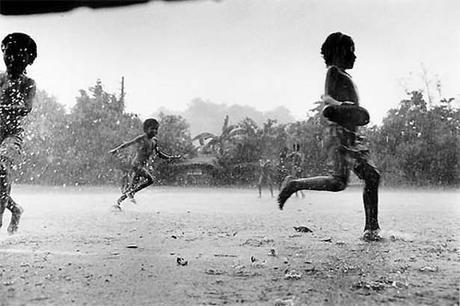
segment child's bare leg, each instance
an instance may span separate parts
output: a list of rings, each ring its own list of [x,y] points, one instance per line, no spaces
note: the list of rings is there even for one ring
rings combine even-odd
[[[121,180],[121,192],[123,193],[127,190],[129,189],[130,184],[131,180],[131,176],[129,172],[123,172],[123,174]]]
[[[137,170],[135,174],[132,178],[131,188],[122,194],[122,196],[117,200],[118,205],[128,197],[131,196],[133,197],[135,193],[153,184],[154,179],[153,178],[151,174],[145,169],[142,168]],[[134,186],[134,182],[138,182],[141,177],[145,178],[145,181]]]
[[[145,178],[147,179],[143,182],[139,184],[133,189],[128,193],[134,195],[134,194],[151,185],[153,182],[154,181],[152,177],[150,176]]]
[[[131,173],[126,176],[128,177],[124,179],[129,181],[128,182],[125,186],[122,191],[122,195],[120,197],[117,201],[117,205],[119,206],[125,199],[129,197],[133,198],[133,194],[131,192],[135,187],[135,185],[138,181],[142,174],[140,170],[141,169],[134,169]]]
[[[10,223],[7,230],[9,234],[13,234],[17,232],[21,216],[23,212],[24,211],[22,207],[20,206],[15,202],[10,198],[6,207],[10,210],[12,214]]]
[[[371,235],[373,232],[377,233],[380,228],[378,221],[378,188],[380,180],[380,175],[376,168],[363,159],[362,161],[358,163],[354,169],[354,171],[359,178],[363,179],[365,183],[363,193],[363,199],[365,211],[365,236],[366,232],[370,232]]]
[[[267,179],[267,183],[268,181],[269,188],[271,195],[271,197],[275,196],[273,194],[273,183],[270,177],[268,175]]]
[[[334,176],[317,176],[319,177],[306,178],[302,178],[288,181],[284,184],[282,189],[278,197],[279,208],[283,209],[285,203],[290,196],[294,193],[301,190],[307,190],[330,191],[340,191],[345,189],[347,185],[347,178],[340,177]]]
[[[125,192],[133,189],[139,184],[139,181],[141,177],[138,175],[136,176],[135,176],[130,184],[128,184],[127,189],[126,187]],[[130,192],[128,192],[127,195],[131,202],[135,204],[136,204],[136,200],[134,198],[134,194]]]
[[[4,200],[0,200],[0,229],[2,226],[3,218],[3,214],[6,207],[6,204]]]
[[[257,186],[258,184],[259,198],[260,198],[262,194],[262,186],[263,176],[261,175],[260,174],[258,182]]]
[[[9,234],[14,234],[18,229],[19,222],[23,211],[22,207],[21,207],[12,199],[10,195],[11,189],[11,180],[10,176],[9,167],[5,161],[0,161],[0,206],[4,207],[0,209],[1,216],[2,215],[5,207],[10,210],[12,215],[11,218],[10,223],[7,230]]]
[[[333,165],[333,171],[331,176],[322,176],[307,178],[292,179],[292,176],[287,177],[283,183],[283,187],[278,196],[279,209],[283,209],[285,203],[290,196],[297,191],[306,190],[329,191],[336,192],[344,190],[347,186],[350,172],[346,158],[346,153],[342,148],[342,146],[336,146],[334,152]]]
[[[299,191],[301,195],[302,200],[304,197],[305,199],[305,195],[303,191],[302,190]]]

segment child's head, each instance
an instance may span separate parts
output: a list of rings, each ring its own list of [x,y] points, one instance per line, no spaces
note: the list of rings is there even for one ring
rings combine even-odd
[[[150,137],[152,137],[156,136],[158,130],[159,124],[157,120],[152,118],[148,118],[150,119],[146,119],[143,124],[143,129],[146,134]]]
[[[353,68],[354,62],[356,58],[354,53],[355,49],[353,39],[349,36],[338,32],[329,35],[323,44],[321,48],[321,53],[325,61],[326,65],[335,65],[343,69],[349,69]]]
[[[1,43],[1,49],[3,53],[4,62],[9,73],[18,75],[24,72],[27,65],[31,65],[34,61],[37,56],[37,48],[36,44],[32,38],[26,34],[22,33],[11,33],[4,38]]]

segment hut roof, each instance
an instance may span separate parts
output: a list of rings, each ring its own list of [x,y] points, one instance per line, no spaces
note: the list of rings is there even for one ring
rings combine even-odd
[[[199,152],[198,156],[175,163],[174,165],[179,167],[188,166],[193,166],[197,165],[202,166],[210,166],[215,167],[215,163],[217,159],[214,155],[208,154],[200,154]]]

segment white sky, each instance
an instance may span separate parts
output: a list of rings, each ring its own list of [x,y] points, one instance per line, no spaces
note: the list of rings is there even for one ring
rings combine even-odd
[[[379,123],[388,109],[395,106],[404,96],[403,82],[412,76],[414,89],[420,86],[421,63],[442,82],[442,96],[460,98],[460,0],[224,0],[174,3],[154,2],[138,6],[99,10],[80,9],[67,13],[30,16],[0,16],[1,37],[11,32],[25,32],[32,36],[38,44],[38,58],[28,72],[41,88],[57,97],[59,102],[70,107],[74,104],[79,89],[87,89],[100,77],[108,92],[119,92],[121,75],[125,76],[127,110],[139,114],[143,117],[150,115],[161,106],[174,110],[183,110],[192,99],[198,97],[218,103],[250,105],[265,111],[282,104],[290,109],[297,119],[302,119],[323,92],[325,67],[319,52],[321,45],[330,32],[339,31],[351,35],[355,42],[358,57],[354,69],[350,71],[360,91],[362,105],[369,109],[373,123]]]

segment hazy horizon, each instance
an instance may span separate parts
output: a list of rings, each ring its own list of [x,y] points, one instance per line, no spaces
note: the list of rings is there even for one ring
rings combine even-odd
[[[183,111],[193,99],[199,98],[219,104],[251,106],[261,111],[271,110],[280,105],[288,108],[296,120],[302,120],[322,94],[326,68],[319,52],[322,43],[329,33],[339,31],[351,35],[355,41],[358,58],[354,68],[350,72],[357,84],[363,106],[369,110],[372,123],[380,123],[386,112],[405,98],[405,90],[424,89],[423,68],[427,71],[429,80],[434,83],[440,81],[442,97],[460,99],[460,70],[456,60],[460,52],[460,2],[453,0],[430,1],[426,0],[382,0],[369,2],[364,0],[290,1],[273,0],[196,1],[175,3],[154,2],[130,7],[96,10],[78,9],[68,13],[24,16],[1,16],[0,27],[4,35],[11,32],[26,32],[36,40],[38,45],[38,58],[28,72],[40,88],[45,90],[68,108],[74,105],[79,88],[86,90],[100,78],[108,92],[119,93],[122,75],[125,79],[127,110],[146,118],[162,107],[178,112]],[[430,91],[436,97],[439,93],[435,90]]]

